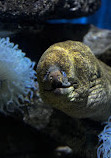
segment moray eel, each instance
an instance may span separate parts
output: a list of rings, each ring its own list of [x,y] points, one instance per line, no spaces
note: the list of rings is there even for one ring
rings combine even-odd
[[[37,68],[37,75],[40,91],[40,95],[44,102],[62,111],[68,115],[74,118],[88,118],[99,121],[103,121],[107,119],[111,114],[111,68],[101,61],[97,59],[91,51],[89,47],[80,42],[74,41],[66,41],[64,42],[57,43],[49,47],[43,54],[38,63]]]

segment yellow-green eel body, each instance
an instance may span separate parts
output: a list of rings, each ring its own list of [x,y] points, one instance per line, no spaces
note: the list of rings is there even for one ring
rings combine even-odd
[[[66,41],[64,42],[57,43],[49,47],[43,54],[38,63],[37,70],[37,77],[40,91],[40,95],[44,102],[49,105],[62,111],[68,115],[74,118],[88,118],[99,121],[106,121],[111,114],[111,68],[101,61],[97,59],[91,51],[89,47],[80,42],[74,41]]]

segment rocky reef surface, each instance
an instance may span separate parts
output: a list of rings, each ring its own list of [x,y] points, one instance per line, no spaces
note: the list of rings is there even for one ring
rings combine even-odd
[[[52,19],[57,18],[61,19],[62,18],[73,18],[77,17],[86,16],[93,13],[100,7],[101,1],[99,0],[76,0],[4,0],[0,1],[0,21],[4,22],[5,23],[9,22],[10,23],[18,23],[22,25],[22,26],[27,25],[34,25],[36,21],[37,22],[41,22],[40,21],[44,22],[44,20]]]

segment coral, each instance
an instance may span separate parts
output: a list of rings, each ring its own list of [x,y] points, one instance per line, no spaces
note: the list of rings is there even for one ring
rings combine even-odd
[[[98,137],[99,137],[99,141],[102,141],[102,144],[98,147],[97,152],[97,157],[100,158],[102,156],[104,158],[111,158],[111,116],[110,116],[106,125],[104,128],[104,130],[100,133]]]
[[[0,41],[0,110],[3,111],[4,111],[5,108],[8,111],[13,110],[15,106],[20,106],[20,102],[24,102],[26,100],[26,96],[29,95],[31,98],[33,94],[33,89],[35,89],[35,85],[36,73],[33,68],[34,68],[35,62],[32,62],[29,58],[25,57],[25,53],[23,53],[19,48],[18,50],[18,45],[14,45],[14,43],[10,43],[9,38],[1,38]]]

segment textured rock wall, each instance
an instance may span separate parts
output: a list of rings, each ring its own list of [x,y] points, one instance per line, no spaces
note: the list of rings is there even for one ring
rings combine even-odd
[[[44,20],[57,18],[61,19],[62,18],[74,18],[84,16],[86,16],[93,13],[100,7],[101,1],[99,0],[58,0],[3,0],[1,1],[0,2],[0,19],[4,22],[9,22],[13,23],[17,22],[25,24],[26,23],[31,23],[33,25],[32,21],[37,22],[41,21],[43,22]]]

